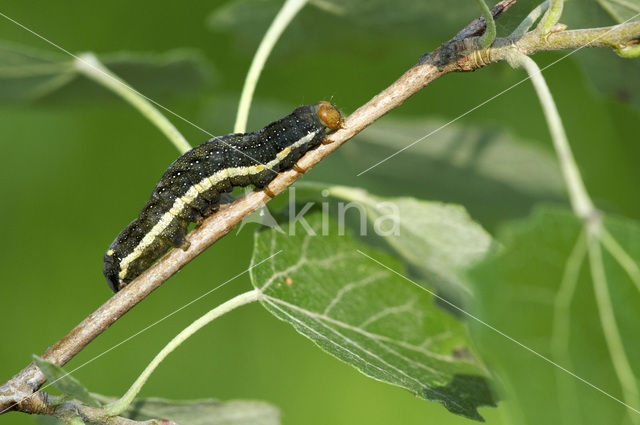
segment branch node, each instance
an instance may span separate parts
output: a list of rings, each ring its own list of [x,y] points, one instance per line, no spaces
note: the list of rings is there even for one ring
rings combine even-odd
[[[461,66],[465,69],[469,71],[486,66],[492,62],[491,57],[491,48],[481,48],[482,39],[477,38],[469,38],[464,40],[465,52],[467,52],[464,58],[464,66],[461,62]]]

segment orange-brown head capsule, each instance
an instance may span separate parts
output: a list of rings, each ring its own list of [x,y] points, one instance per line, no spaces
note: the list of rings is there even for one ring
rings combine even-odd
[[[344,127],[344,120],[342,116],[338,110],[329,102],[325,101],[321,101],[316,104],[318,108],[317,113],[321,120],[325,123],[328,128],[332,130],[336,130]]]

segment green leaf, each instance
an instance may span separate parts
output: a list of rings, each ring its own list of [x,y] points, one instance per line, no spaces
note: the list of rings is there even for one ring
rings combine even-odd
[[[437,202],[430,202],[408,197],[379,197],[361,189],[344,186],[335,186],[302,182],[296,186],[296,197],[314,194],[316,199],[320,200],[323,194],[344,200],[351,204],[339,203],[336,209],[347,209],[349,205],[361,207],[365,211],[368,221],[371,225],[367,231],[368,237],[361,242],[370,244],[375,237],[382,239],[387,247],[409,267],[413,275],[428,282],[442,295],[449,299],[462,300],[462,292],[467,292],[467,287],[461,283],[462,273],[471,265],[484,257],[490,249],[492,242],[490,235],[479,225],[473,221],[462,206]],[[356,223],[354,231],[361,227]],[[332,206],[330,210],[335,212],[336,207]]]
[[[156,419],[168,419],[180,425],[280,425],[280,411],[274,406],[266,402],[241,400],[221,401],[213,399],[192,400],[180,401],[157,398],[135,399],[128,409],[119,416],[128,418],[137,421],[142,421]],[[45,425],[63,425],[63,422],[52,416],[36,416],[38,423]],[[98,394],[91,394],[106,405],[118,399]]]
[[[600,5],[604,9],[619,23],[626,21],[640,14],[640,0],[596,0]]]
[[[262,303],[266,309],[338,359],[355,367],[369,377],[402,387],[425,399],[440,401],[450,411],[477,420],[482,420],[476,407],[495,404],[484,375],[484,370],[470,354],[465,325],[437,307],[429,293],[394,272],[404,273],[397,260],[370,249],[358,242],[348,233],[341,235],[335,221],[315,211],[304,216],[310,230],[321,236],[312,236],[299,225],[282,223],[283,233],[270,229],[256,233],[253,261],[258,261],[283,250],[270,260],[271,266],[251,269],[252,284],[264,292]]]
[[[75,78],[75,72],[73,68],[72,58],[56,52],[43,51],[2,41],[0,45],[0,102],[7,102],[33,99],[56,90],[66,85]]]
[[[611,49],[603,49],[581,49],[572,56],[578,63],[584,72],[598,90],[610,96],[631,104],[640,110],[640,81],[637,77],[640,73],[640,60],[619,58]],[[633,21],[639,20],[640,16],[636,16],[640,11],[640,0],[597,0],[602,9],[594,7],[594,0],[580,0],[575,2],[568,3],[563,22],[569,24],[571,28],[590,28],[610,25],[627,21],[627,19],[634,17]]]
[[[0,103],[28,101],[55,95],[56,99],[74,97],[95,100],[96,95],[104,95],[104,89],[100,88],[94,83],[79,77],[74,67],[74,58],[63,53],[41,50],[0,40]],[[161,54],[122,52],[100,55],[101,61],[112,71],[138,90],[149,95],[180,92],[200,88],[205,84],[211,72],[202,55],[190,50],[175,50]]]
[[[192,93],[199,90],[212,81],[215,75],[213,67],[201,52],[193,49],[176,49],[161,53],[116,52],[99,55],[100,60],[108,68],[138,90],[146,94],[178,94],[184,92]]]
[[[467,126],[448,125],[448,122],[436,119],[426,120],[387,120],[370,128],[359,137],[357,153],[366,155],[365,162],[377,157],[381,160],[387,158],[387,154],[406,149],[397,160],[402,161],[411,157],[418,159],[413,162],[427,161],[446,163],[454,168],[474,173],[476,177],[500,182],[516,190],[538,196],[549,194],[559,194],[564,193],[561,174],[552,153],[529,142],[519,140],[512,135],[496,129]],[[395,166],[395,173],[406,179],[410,177],[415,178],[415,168]],[[369,164],[374,165],[377,161]]]
[[[498,236],[505,246],[499,255],[480,263],[470,274],[477,302],[477,317],[544,357],[547,361],[482,324],[472,321],[472,333],[485,360],[498,375],[510,402],[505,403],[514,424],[617,424],[638,423],[640,416],[619,401],[639,409],[637,378],[640,374],[640,296],[640,281],[637,266],[640,255],[640,225],[629,220],[605,218],[604,227],[630,257],[626,263],[627,269],[636,271],[628,274],[617,259],[626,257],[617,252],[615,258],[602,243],[602,261],[595,261],[588,251],[587,238],[580,221],[567,210],[540,209],[527,219],[509,225]],[[592,270],[604,269],[605,296],[594,281]],[[616,326],[612,328],[605,309],[607,300],[612,304]],[[630,361],[630,371],[625,371],[625,358]],[[618,339],[622,344],[621,352],[614,344]],[[580,378],[572,376],[559,368],[565,368]]]
[[[428,26],[431,32],[436,31],[443,33],[448,32],[451,37],[470,21],[482,14],[476,4],[469,2],[459,2],[454,9],[448,2],[418,2],[410,0],[398,0],[394,2],[389,2],[385,0],[348,0],[338,1],[334,0],[330,3],[339,4],[345,9],[345,16],[357,24],[373,28],[383,27],[422,30]]]
[[[461,126],[437,119],[421,120],[397,120],[385,119],[366,129],[354,140],[340,149],[340,153],[348,162],[348,176],[344,175],[343,182],[353,178],[353,173],[358,173],[358,186],[377,187],[376,191],[382,193],[397,193],[399,186],[405,192],[417,197],[464,204],[474,217],[484,223],[491,224],[501,219],[517,217],[526,214],[534,204],[543,200],[562,201],[566,199],[561,174],[552,152],[500,130],[471,126]]]
[[[391,2],[384,0],[324,0],[311,2],[291,24],[287,31],[286,36],[280,43],[279,49],[284,45],[286,49],[294,46],[298,49],[307,48],[311,45],[315,48],[333,49],[342,39],[346,25],[358,31],[367,31],[367,36],[370,44],[372,38],[401,33],[407,33],[440,37],[451,37],[472,20],[481,14],[475,3],[462,1],[453,8],[445,2],[418,2],[411,0],[398,0]],[[231,32],[242,38],[250,40],[253,45],[260,40],[262,35],[281,7],[283,2],[276,0],[237,0],[226,3],[212,12],[207,19],[207,24],[212,30]]]
[[[146,398],[144,399],[136,399],[125,412],[120,415],[137,421],[156,419],[169,419],[181,425],[280,425],[280,410],[268,403],[260,401],[239,400],[221,401],[213,399],[187,400],[180,401],[157,398]],[[113,402],[116,398],[93,394],[105,404]]]
[[[452,36],[464,25],[481,14],[476,4],[459,3],[455,9],[444,3],[431,3],[427,4],[410,0],[398,0],[392,3],[382,0],[324,0],[316,4],[311,0],[309,10],[321,13],[325,20],[335,19],[335,16],[328,15],[327,11],[333,14],[339,13],[340,17],[362,26],[379,29],[392,28],[397,31],[417,30],[424,31],[424,27],[429,27],[431,31],[450,32]],[[274,0],[236,0],[227,3],[213,11],[207,20],[210,27],[217,30],[254,31],[250,24],[269,23],[273,18],[281,6],[281,2]]]
[[[89,391],[75,378],[66,372],[60,367],[34,354],[33,359],[36,364],[46,377],[48,382],[56,388],[65,394],[67,394],[76,399],[89,406],[99,407],[100,403],[90,395]]]
[[[221,31],[232,31],[237,28],[245,27],[249,30],[254,31],[254,26],[258,25],[266,28],[273,19],[282,5],[279,2],[267,0],[237,0],[228,2],[214,10],[207,18],[207,23],[210,28]]]

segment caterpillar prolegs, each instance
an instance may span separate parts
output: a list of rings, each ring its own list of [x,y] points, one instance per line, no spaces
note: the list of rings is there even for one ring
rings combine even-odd
[[[186,236],[189,222],[198,222],[218,209],[221,194],[232,191],[233,187],[253,185],[258,188],[263,188],[276,177],[279,172],[290,169],[303,154],[319,145],[329,130],[336,130],[342,126],[343,119],[339,112],[331,103],[322,101],[314,105],[299,106],[289,115],[253,133],[235,133],[211,139],[183,154],[168,167],[136,219],[127,226],[115,239],[105,254],[103,272],[112,290],[118,291],[148,268],[171,247],[187,247]]]

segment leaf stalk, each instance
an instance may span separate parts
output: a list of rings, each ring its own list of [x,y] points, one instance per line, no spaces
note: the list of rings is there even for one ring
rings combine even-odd
[[[123,412],[129,406],[153,372],[166,357],[178,347],[187,339],[199,330],[214,320],[240,306],[259,300],[262,294],[258,288],[250,291],[243,293],[227,301],[208,312],[192,323],[175,336],[154,358],[135,381],[127,392],[118,400],[111,404],[104,407],[105,413],[109,416],[116,416]]]
[[[108,89],[117,94],[133,106],[144,116],[156,126],[172,143],[182,154],[191,149],[191,146],[174,125],[146,98],[126,83],[104,66],[94,54],[90,53],[85,53],[78,56],[74,62],[75,68],[78,72]]]

